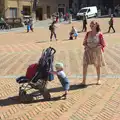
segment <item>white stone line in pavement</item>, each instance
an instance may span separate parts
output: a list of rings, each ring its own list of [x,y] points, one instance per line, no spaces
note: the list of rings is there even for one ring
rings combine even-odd
[[[105,74],[101,75],[101,78],[117,78],[115,79],[119,78],[118,79],[120,78],[120,74],[116,74],[112,75],[113,74],[103,75]],[[17,78],[23,75],[8,75],[6,76],[0,76],[0,80],[2,78],[8,78],[6,79],[11,78]],[[77,78],[75,79],[79,78],[77,79],[82,78],[83,78],[83,75],[71,75],[67,77],[70,79],[72,79]],[[87,75],[88,78],[96,78],[98,76],[94,75]]]

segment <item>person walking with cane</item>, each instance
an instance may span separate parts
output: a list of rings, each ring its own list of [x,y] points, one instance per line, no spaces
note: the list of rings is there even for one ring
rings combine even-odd
[[[109,22],[109,27],[108,34],[110,31],[112,27],[114,33],[115,33],[114,24],[113,15],[111,15],[111,18]]]

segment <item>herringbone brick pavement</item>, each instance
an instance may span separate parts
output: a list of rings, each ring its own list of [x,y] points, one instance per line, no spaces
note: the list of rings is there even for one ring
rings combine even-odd
[[[62,39],[68,33],[68,29],[70,29],[72,25],[67,25],[65,24],[58,28],[57,32],[60,32],[58,34],[60,37],[58,42],[49,42],[47,38],[46,41],[42,41],[45,36],[45,38],[49,37],[48,30],[46,30],[46,35],[43,36],[45,29],[37,29],[35,33],[30,33],[26,35],[11,33],[4,35],[0,36],[5,41],[1,41],[0,50],[0,120],[57,120],[55,119],[62,120],[119,120],[120,118],[120,66],[119,68],[120,62],[120,41],[119,43],[120,30],[114,34],[104,34],[104,36],[108,45],[105,50],[104,56],[106,61],[106,67],[103,67],[101,72],[102,78],[101,77],[102,85],[96,86],[96,72],[94,66],[89,66],[87,82],[88,86],[87,88],[81,89],[79,85],[82,80],[82,64],[83,50],[82,41],[84,37],[85,33],[80,33],[78,39],[74,41],[70,41]],[[25,104],[19,102],[18,92],[19,90],[19,85],[16,83],[15,78],[21,75],[25,75],[26,70],[29,65],[35,62],[37,62],[40,56],[43,49],[50,46],[54,47],[57,51],[55,58],[55,62],[59,61],[64,63],[66,72],[69,78],[71,86],[67,100],[63,100],[58,98],[62,95],[63,91],[59,82],[55,76],[55,81],[49,82],[48,87],[52,96],[52,101],[41,101],[42,97],[34,97],[34,99],[31,103]],[[108,20],[97,20],[102,24]],[[79,22],[72,23],[77,27],[80,23]],[[42,34],[40,39],[39,37],[39,33]],[[107,27],[103,27],[104,31]],[[40,40],[36,42],[36,38]],[[113,42],[113,37],[115,39]],[[115,20],[118,21],[118,19]]]

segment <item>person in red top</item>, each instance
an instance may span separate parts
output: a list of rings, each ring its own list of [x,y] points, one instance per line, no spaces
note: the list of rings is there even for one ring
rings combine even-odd
[[[103,55],[104,49],[104,48],[106,45],[104,40],[103,35],[100,31],[100,27],[98,23],[94,21],[93,20],[90,24],[91,31],[87,32],[83,43],[84,47],[83,65],[83,81],[81,85],[84,87],[86,87],[86,78],[88,65],[94,65],[96,69],[97,75],[97,85],[101,84],[100,79],[100,67],[105,66],[105,63]]]
[[[110,31],[112,27],[114,33],[115,33],[114,24],[113,16],[112,14],[109,22],[109,27],[108,34]]]

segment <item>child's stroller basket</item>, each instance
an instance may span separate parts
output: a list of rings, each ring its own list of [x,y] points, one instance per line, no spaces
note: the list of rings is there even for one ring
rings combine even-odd
[[[36,74],[35,75],[29,82],[21,83],[21,85],[19,89],[19,93],[20,101],[22,102],[26,102],[32,100],[29,98],[33,98],[31,96],[27,94],[27,90],[28,91],[32,89],[38,89],[40,94],[44,96],[42,97],[46,100],[50,100],[51,97],[49,91],[48,91],[46,86],[49,80],[49,71],[53,70],[53,65],[54,55],[56,52],[57,51],[53,48],[50,47],[45,50],[43,50],[41,57],[39,60]]]

